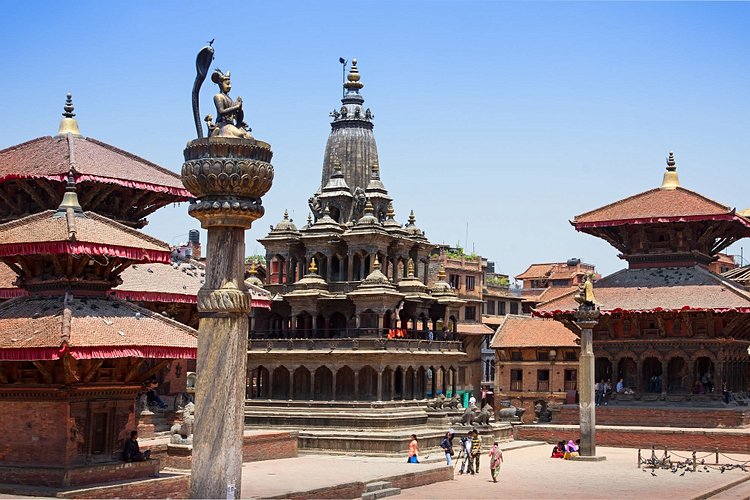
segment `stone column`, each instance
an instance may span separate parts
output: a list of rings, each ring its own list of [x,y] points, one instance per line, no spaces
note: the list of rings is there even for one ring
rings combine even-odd
[[[405,401],[406,397],[406,372],[407,371],[402,368],[401,375],[402,373],[401,382],[401,388],[400,386],[401,395],[400,399]]]
[[[390,392],[389,397],[390,401],[395,400],[395,370],[391,369],[390,384]]]
[[[581,341],[579,367],[580,433],[581,442],[580,455],[586,457],[596,456],[595,423],[595,359],[593,351],[593,336],[592,329],[597,323],[599,315],[598,309],[585,310],[582,306],[575,314],[576,323],[581,329]]]
[[[293,400],[294,398],[294,370],[290,369],[289,372],[289,379],[288,396],[288,400]]]
[[[355,401],[359,401],[359,369],[355,370],[354,371],[354,386],[353,388],[354,392],[353,396]]]
[[[384,371],[380,370],[377,373],[377,401],[382,401],[382,384],[383,372]]]
[[[275,368],[273,367],[269,367],[268,371],[269,375],[268,380],[267,399],[273,399],[273,381]]]
[[[337,392],[336,394],[337,371],[338,371],[337,367],[331,367],[332,377],[332,388],[331,397],[332,401],[336,401]]]
[[[457,379],[458,371],[457,367],[453,367],[452,370],[452,396],[456,396],[457,386]]]
[[[242,449],[244,422],[244,387],[248,349],[248,314],[251,309],[250,297],[244,283],[245,231],[264,213],[261,198],[270,188],[273,180],[272,153],[269,144],[257,140],[225,137],[210,137],[191,140],[185,148],[181,179],[184,185],[198,200],[189,204],[188,213],[199,220],[208,233],[206,257],[205,283],[198,293],[197,307],[200,317],[197,357],[196,406],[190,496],[194,498],[218,498],[241,497]]]
[[[413,371],[413,384],[412,399],[416,400],[417,398],[417,382],[418,378],[417,371],[415,368]]]
[[[309,400],[312,401],[316,398],[314,398],[315,386],[315,376],[316,370],[310,370],[310,391]]]

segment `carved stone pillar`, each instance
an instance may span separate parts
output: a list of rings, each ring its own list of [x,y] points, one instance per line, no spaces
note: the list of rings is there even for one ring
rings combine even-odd
[[[273,393],[273,383],[275,367],[269,367],[268,371],[269,375],[268,380],[267,399],[273,399],[274,394]]]
[[[416,400],[417,399],[417,382],[418,376],[416,368],[414,371],[413,369],[413,384],[412,399]]]
[[[251,300],[244,283],[245,232],[264,213],[261,198],[270,188],[273,180],[272,153],[267,143],[250,139],[227,137],[209,137],[190,141],[184,151],[185,162],[182,168],[182,182],[198,201],[189,203],[188,213],[199,220],[208,233],[206,257],[205,283],[198,293],[197,308],[200,316],[197,357],[196,406],[190,496],[194,498],[241,497],[242,448],[244,424],[244,385],[248,350],[247,335]]]
[[[332,386],[331,401],[335,401],[337,397],[337,371],[338,371],[337,367],[331,367],[332,377]]]
[[[359,401],[359,370],[355,370],[354,373],[354,386],[353,388],[354,392],[353,396],[355,401]]]
[[[382,401],[382,384],[383,372],[382,370],[378,370],[377,375],[377,401]]]
[[[395,400],[395,370],[391,370],[390,383],[390,388],[389,397],[390,401]]]
[[[595,421],[595,359],[593,351],[593,339],[592,328],[596,326],[599,315],[598,309],[588,310],[581,308],[576,314],[576,323],[581,329],[581,342],[579,364],[579,369],[580,431],[581,444],[580,449],[580,456],[596,457]]]
[[[401,395],[400,399],[405,401],[406,397],[406,372],[407,371],[402,368],[401,374],[402,374],[400,387]]]
[[[316,371],[311,369],[310,374],[310,389],[309,400],[312,401],[316,398],[314,398],[315,388],[315,375]]]
[[[288,396],[288,400],[293,400],[294,398],[294,370],[289,370],[289,377]]]

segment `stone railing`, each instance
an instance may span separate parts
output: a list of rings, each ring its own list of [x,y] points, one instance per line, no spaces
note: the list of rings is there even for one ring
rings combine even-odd
[[[461,341],[435,341],[412,339],[387,339],[368,338],[348,339],[259,339],[249,340],[247,348],[251,351],[267,351],[307,350],[344,351],[369,350],[380,350],[414,352],[463,352]]]

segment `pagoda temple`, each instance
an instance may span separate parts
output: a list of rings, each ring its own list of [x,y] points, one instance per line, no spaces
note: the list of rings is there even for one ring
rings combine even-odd
[[[69,95],[58,136],[39,139],[0,151],[0,199],[0,219],[7,220],[0,227],[0,307],[0,391],[8,431],[0,455],[0,474],[6,482],[57,487],[148,476],[158,471],[159,462],[122,465],[121,456],[122,443],[137,426],[135,402],[147,378],[161,375],[180,364],[174,360],[193,361],[197,345],[195,329],[113,295],[112,289],[122,283],[121,274],[131,266],[171,268],[172,250],[167,244],[134,229],[145,224],[143,216],[171,201],[180,201],[190,194],[179,185],[179,176],[129,154],[80,135]],[[119,221],[82,207],[81,199]],[[124,197],[110,207],[107,196]],[[63,192],[57,192],[63,168]],[[128,202],[128,210],[116,208],[121,202]]]
[[[712,272],[708,268],[722,250],[742,238],[750,236],[750,220],[732,208],[709,199],[680,185],[674,157],[670,152],[661,186],[577,216],[571,223],[577,230],[604,239],[620,252],[619,257],[628,262],[628,268],[600,279],[594,286],[596,301],[600,306],[601,318],[593,331],[596,380],[612,380],[612,387],[621,378],[628,391],[617,395],[618,400],[716,402],[722,401],[722,386],[742,398],[748,387],[748,348],[750,344],[750,294],[744,286]],[[571,293],[539,305],[533,314],[557,319],[570,324],[577,305]]]
[[[247,423],[298,429],[301,448],[358,451],[368,453],[399,453],[407,447],[409,435],[419,429],[422,447],[436,446],[445,429],[428,425],[427,398],[441,394],[450,397],[467,384],[465,372],[466,354],[460,342],[444,331],[455,333],[459,308],[464,302],[446,280],[445,270],[441,268],[435,281],[428,282],[430,254],[434,247],[417,225],[412,211],[405,226],[398,222],[391,198],[381,178],[373,127],[374,114],[365,107],[357,61],[353,59],[340,104],[332,113],[331,131],[325,148],[321,184],[308,202],[312,214],[301,228],[286,214],[260,242],[265,246],[268,273],[265,288],[274,295],[270,310],[256,313],[248,360],[249,375]],[[341,427],[367,429],[366,435],[341,436]]]

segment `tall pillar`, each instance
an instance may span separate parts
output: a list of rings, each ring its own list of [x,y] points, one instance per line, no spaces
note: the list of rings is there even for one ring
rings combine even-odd
[[[293,400],[294,398],[294,370],[289,370],[289,379],[288,396],[288,400]]]
[[[580,456],[596,457],[595,423],[595,359],[593,351],[593,336],[592,329],[597,323],[600,311],[596,308],[587,310],[582,305],[575,315],[577,324],[581,329],[581,342],[579,364],[579,396],[580,404],[579,408],[580,434],[581,443],[580,450]]]
[[[190,495],[194,498],[241,498],[242,449],[244,422],[244,403],[247,354],[248,313],[251,309],[250,295],[244,283],[245,232],[264,213],[261,198],[272,186],[273,168],[270,163],[272,153],[269,144],[254,139],[216,136],[204,138],[200,132],[199,138],[189,142],[184,151],[185,162],[182,168],[182,183],[198,200],[190,203],[188,213],[199,220],[208,233],[204,284],[198,293],[197,309],[200,316],[197,357],[196,405]],[[198,58],[203,57],[210,48],[203,48]],[[217,177],[214,172],[217,167],[223,174]],[[196,114],[199,132],[200,121]]]
[[[406,397],[406,393],[405,395],[406,389],[406,370],[403,369],[403,366],[401,372],[402,373],[401,382],[401,388],[400,386],[401,395],[400,399],[405,401]]]
[[[338,371],[336,367],[331,367],[332,377],[332,385],[331,400],[335,402],[337,395],[336,389],[337,375],[337,371]]]
[[[417,384],[418,376],[417,371],[415,368],[413,371],[413,384],[412,399],[416,400],[417,399]]]
[[[354,373],[354,400],[357,401],[359,400],[359,370],[355,370]]]
[[[390,383],[390,387],[389,400],[395,400],[395,370],[391,369]]]
[[[310,370],[310,389],[309,400],[314,400],[315,386],[315,375],[316,371],[314,370]]]
[[[274,372],[275,368],[273,367],[269,367],[268,371],[269,375],[268,380],[267,399],[273,399],[273,384]]]
[[[382,401],[382,384],[383,372],[382,370],[378,370],[377,375],[377,401]]]

